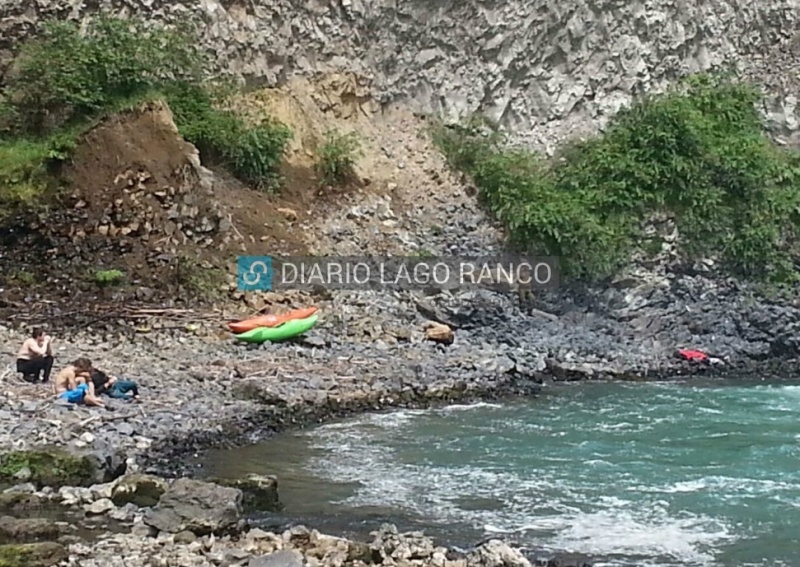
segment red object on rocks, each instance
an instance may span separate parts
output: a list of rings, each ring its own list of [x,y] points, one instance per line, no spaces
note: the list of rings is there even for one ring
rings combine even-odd
[[[687,349],[678,349],[678,355],[682,358],[690,361],[701,362],[708,361],[709,357],[707,354],[700,351]]]

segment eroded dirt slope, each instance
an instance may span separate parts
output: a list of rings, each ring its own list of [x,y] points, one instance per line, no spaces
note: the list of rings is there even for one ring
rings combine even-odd
[[[372,100],[369,90],[353,75],[330,75],[313,81],[298,79],[279,89],[255,90],[234,103],[255,120],[266,111],[290,126],[294,133],[283,169],[285,185],[278,195],[266,195],[243,185],[223,171],[203,168],[195,148],[180,138],[168,107],[158,101],[105,120],[85,136],[63,174],[66,187],[57,201],[33,215],[3,229],[0,263],[2,298],[6,310],[18,310],[21,302],[48,300],[72,305],[116,301],[149,303],[194,298],[198,293],[221,292],[216,301],[245,299],[235,291],[236,257],[240,254],[361,254],[478,253],[495,247],[500,235],[478,210],[474,194],[448,168],[427,137],[425,121],[402,107],[383,107]],[[357,180],[343,187],[323,187],[315,174],[316,153],[328,130],[357,133],[362,149],[357,166]],[[95,277],[97,270],[118,269],[125,273],[125,285],[100,288]],[[250,296],[242,309],[252,310],[266,305]]]

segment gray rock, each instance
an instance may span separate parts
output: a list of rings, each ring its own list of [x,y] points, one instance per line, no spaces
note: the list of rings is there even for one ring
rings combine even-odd
[[[229,486],[241,490],[243,494],[243,498],[242,502],[244,511],[280,511],[282,508],[279,498],[278,489],[278,482],[276,476],[269,476],[250,474],[242,479],[214,479],[215,483],[225,486]]]
[[[147,511],[143,519],[146,524],[163,532],[176,533],[187,530],[199,535],[222,531],[235,526],[242,516],[242,490],[221,486],[217,484],[182,478],[175,481],[161,497],[157,506]]]
[[[115,507],[114,503],[110,499],[104,498],[91,503],[84,506],[84,509],[87,515],[102,515],[114,509]]]
[[[250,567],[303,567],[303,556],[297,551],[292,549],[278,551],[267,555],[256,557],[252,557],[247,565]]]
[[[86,456],[95,464],[95,483],[103,483],[112,481],[125,473],[126,467],[126,456],[121,448],[113,445],[106,441],[95,440],[94,447]]]
[[[530,561],[519,551],[499,540],[493,539],[483,544],[471,552],[468,556],[468,565],[475,567],[531,567]]]

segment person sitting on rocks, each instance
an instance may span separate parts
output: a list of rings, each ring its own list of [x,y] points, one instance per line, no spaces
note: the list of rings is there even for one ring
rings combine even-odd
[[[54,359],[52,351],[52,338],[46,334],[42,328],[35,328],[32,332],[30,337],[25,340],[18,351],[16,363],[17,371],[22,374],[22,380],[29,383],[36,383],[40,381],[44,383],[48,382],[52,370]]]
[[[71,363],[57,374],[54,384],[54,390],[57,397],[65,399],[69,402],[78,404],[85,403],[86,405],[104,407],[104,403],[95,396],[94,385],[91,379],[92,365],[91,359],[83,358],[79,358]]]
[[[135,381],[127,380],[121,380],[117,377],[106,373],[96,368],[92,370],[91,377],[95,392],[98,396],[104,394],[112,398],[121,399],[128,401],[134,400],[138,400],[138,386]]]

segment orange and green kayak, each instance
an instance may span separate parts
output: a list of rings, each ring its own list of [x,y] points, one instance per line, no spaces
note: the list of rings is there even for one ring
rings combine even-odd
[[[302,319],[294,319],[283,323],[275,327],[259,327],[243,333],[235,335],[237,339],[246,342],[259,344],[268,341],[276,342],[295,337],[304,333],[312,328],[316,325],[319,316],[315,314],[309,317]]]
[[[228,323],[228,327],[234,334],[242,334],[257,328],[273,328],[289,321],[305,319],[313,315],[318,311],[318,307],[313,306],[311,307],[293,310],[282,314],[271,314],[259,316],[241,321]]]

